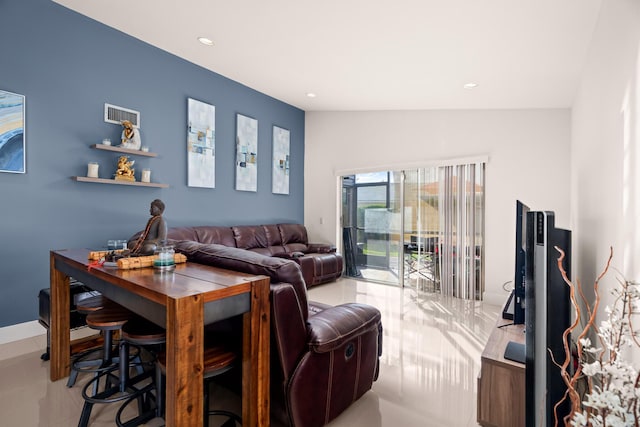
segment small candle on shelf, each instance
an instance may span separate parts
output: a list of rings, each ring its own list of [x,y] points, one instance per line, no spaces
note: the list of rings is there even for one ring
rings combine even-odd
[[[102,144],[105,145],[110,146],[111,144],[111,140],[108,138],[106,138],[102,140]]]
[[[98,172],[99,164],[95,162],[89,162],[88,165],[87,177],[92,178],[98,178]]]
[[[150,173],[151,173],[150,169],[143,169],[142,171],[141,178],[141,182],[150,183]]]

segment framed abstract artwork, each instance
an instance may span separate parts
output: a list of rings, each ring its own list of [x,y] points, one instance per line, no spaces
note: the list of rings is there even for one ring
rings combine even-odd
[[[257,192],[257,170],[258,148],[258,120],[237,113],[236,130],[236,190]]]
[[[25,154],[25,96],[1,90],[0,91],[0,172],[19,173],[25,173],[26,169]]]
[[[188,124],[187,141],[188,163],[188,186],[192,187],[215,188],[215,106],[189,98],[188,101]]]
[[[272,192],[275,194],[289,194],[289,175],[290,141],[290,134],[289,130],[281,128],[277,126],[273,126],[273,152],[272,175]]]

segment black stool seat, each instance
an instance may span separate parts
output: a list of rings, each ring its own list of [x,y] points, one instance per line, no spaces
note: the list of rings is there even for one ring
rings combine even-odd
[[[120,360],[126,360],[128,354],[130,345],[145,346],[150,346],[162,344],[166,343],[166,333],[165,329],[143,318],[136,316],[130,320],[123,326],[121,334],[122,341],[120,347]],[[129,369],[131,365],[127,366],[126,362],[120,362],[120,392],[124,392],[126,387],[130,383],[129,374]],[[152,354],[153,359],[146,364],[153,367],[156,361],[155,354]],[[143,375],[143,369],[139,369],[139,373]],[[143,362],[141,360],[138,366],[139,368]]]
[[[114,303],[110,303],[100,309],[88,314],[86,318],[86,322],[88,326],[94,329],[104,331],[110,331],[119,330],[134,316],[132,312],[125,308]]]
[[[166,342],[166,333],[165,329],[141,317],[136,316],[125,323],[122,329],[121,335],[123,339],[133,344],[146,345],[160,344]]]
[[[81,299],[77,302],[76,306],[76,310],[82,314],[88,314],[96,311],[104,307],[111,302],[107,298],[102,295],[96,295]]]
[[[137,383],[151,377],[154,371],[150,369],[146,373],[142,367],[143,362],[141,360],[136,367],[140,368],[136,377],[130,379],[129,370],[132,365],[121,362],[119,370],[119,392],[121,396],[126,396],[126,400],[116,412],[116,425],[120,427],[129,427],[138,426],[160,415],[160,409],[157,377],[151,382],[142,387],[136,387]],[[147,363],[152,367],[156,361],[151,346],[163,344],[166,342],[166,333],[165,329],[139,316],[135,316],[124,325],[121,332],[120,361],[126,360],[130,345],[146,346],[153,359]],[[124,410],[133,401],[138,401],[138,415],[126,422],[122,420]],[[155,397],[151,394],[153,390],[157,391]],[[155,406],[151,404],[153,399]]]
[[[209,416],[223,416],[229,419],[220,427],[235,427],[236,422],[241,426],[241,417],[233,412],[225,410],[209,410],[209,388],[211,379],[228,371],[235,367],[238,358],[238,354],[221,346],[205,347],[204,358],[204,370],[203,374],[204,382],[204,426],[209,427]]]
[[[113,331],[120,331],[127,322],[134,317],[133,313],[121,306],[106,299],[102,308],[91,312],[86,317],[86,323],[90,328],[104,332],[104,341],[102,363],[99,367],[95,369],[96,375],[82,388],[82,396],[85,401],[78,426],[87,426],[91,412],[94,403],[108,403],[114,389],[119,390],[118,376],[112,375],[112,371],[118,368],[119,364],[128,363],[130,358],[128,354],[124,356],[124,361],[121,357],[113,357]],[[104,391],[98,393],[100,382],[104,377]],[[139,352],[130,357],[138,358]],[[89,388],[92,388],[92,394],[88,393]],[[97,298],[94,304],[99,304]],[[88,308],[93,305],[87,304]]]
[[[234,368],[238,359],[238,354],[223,345],[206,345],[203,357],[204,400],[204,426],[209,427],[209,416],[215,415],[228,417],[228,420],[221,426],[225,427],[230,426],[235,426],[236,422],[241,425],[241,417],[232,412],[223,410],[209,410],[209,380]],[[157,366],[162,375],[166,375],[166,353],[162,352],[158,356]]]
[[[205,379],[219,375],[231,369],[236,361],[238,357],[236,353],[222,346],[207,346],[203,356],[203,363],[204,367],[203,372],[203,376]],[[166,374],[166,352],[161,352],[158,356],[157,362],[162,374]]]
[[[98,313],[107,307],[110,316],[118,316],[125,322],[130,316],[130,312],[100,294],[79,300],[77,304],[77,311],[82,314],[86,315],[85,322],[90,328],[105,332],[103,344],[101,347],[93,347],[75,356],[67,383],[67,387],[72,387],[75,383],[79,372],[89,372],[98,373],[111,366],[115,366],[118,360],[112,356],[112,349],[113,337],[111,331],[121,328],[121,325],[115,328],[103,327]],[[101,356],[89,357],[95,354],[101,354]]]

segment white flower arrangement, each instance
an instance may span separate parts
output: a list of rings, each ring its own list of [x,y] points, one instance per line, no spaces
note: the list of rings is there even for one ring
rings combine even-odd
[[[618,286],[612,290],[613,303],[605,308],[605,317],[598,328],[596,324],[596,317],[601,299],[598,288],[599,283],[609,269],[613,253],[611,249],[606,266],[594,284],[595,301],[590,305],[584,295],[579,280],[575,284],[568,279],[561,263],[565,253],[558,249],[561,254],[558,265],[566,283],[570,287],[571,301],[575,311],[575,320],[569,329],[564,333],[565,360],[562,364],[555,362],[560,368],[562,377],[567,387],[567,393],[559,404],[568,399],[572,411],[561,421],[564,426],[612,427],[625,426],[640,426],[640,375],[637,368],[624,358],[634,350],[640,349],[640,341],[638,332],[634,327],[633,321],[640,313],[640,285],[618,277]],[[576,292],[581,299],[587,316],[586,324],[580,332],[578,328],[583,313],[578,304]],[[576,351],[572,354],[568,336],[577,332]],[[570,372],[571,361],[577,359],[574,370]],[[590,336],[597,340],[597,344],[592,343]],[[585,385],[585,390],[581,392],[581,385]],[[555,419],[555,425],[559,424],[560,420]]]

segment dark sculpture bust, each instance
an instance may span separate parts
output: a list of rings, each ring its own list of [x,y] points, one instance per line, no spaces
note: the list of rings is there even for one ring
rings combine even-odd
[[[166,206],[160,199],[156,199],[151,202],[150,211],[151,216],[145,228],[141,233],[137,233],[133,237],[129,239],[127,246],[133,255],[151,255],[160,246],[167,236],[167,225],[162,215]]]

